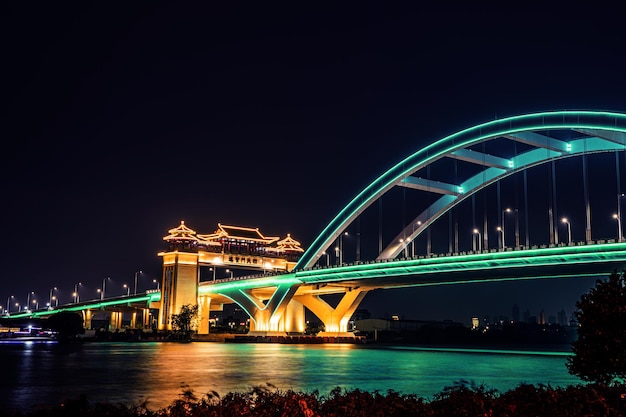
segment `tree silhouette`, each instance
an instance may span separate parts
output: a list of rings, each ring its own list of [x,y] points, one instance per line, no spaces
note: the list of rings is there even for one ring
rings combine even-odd
[[[606,280],[596,280],[596,285],[576,303],[577,310],[575,314],[578,321],[578,339],[572,344],[574,356],[568,358],[567,366],[570,373],[577,376],[586,381],[590,381],[602,384],[608,384],[617,379],[624,379],[626,372],[626,285],[624,272],[620,273],[614,271]]]
[[[186,339],[190,339],[191,332],[194,327],[195,329],[195,322],[197,317],[198,311],[198,306],[196,305],[187,304],[182,306],[179,314],[172,314],[172,325],[173,329],[183,335]]]
[[[84,334],[83,320],[80,314],[72,312],[60,312],[50,316],[47,320],[46,325],[50,330],[57,332],[57,338],[60,340],[71,340],[76,338],[80,334]]]

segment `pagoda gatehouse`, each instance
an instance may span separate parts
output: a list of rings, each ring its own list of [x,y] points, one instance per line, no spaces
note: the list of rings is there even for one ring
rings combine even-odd
[[[213,280],[216,280],[216,270],[220,268],[256,270],[264,273],[271,272],[287,272],[291,271],[304,251],[299,242],[293,239],[289,233],[282,241],[279,237],[266,237],[256,228],[225,225],[218,223],[218,228],[213,234],[198,234],[182,221],[179,226],[169,230],[169,234],[162,239],[168,243],[167,250],[158,254],[163,258],[163,266],[161,306],[159,317],[159,329],[171,329],[171,314],[177,314],[183,305],[190,304],[194,305],[198,303],[198,286],[201,266],[210,266],[213,272]]]

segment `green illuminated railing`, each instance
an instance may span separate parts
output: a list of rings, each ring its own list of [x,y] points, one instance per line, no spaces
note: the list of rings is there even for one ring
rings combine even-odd
[[[368,286],[368,280],[375,280],[377,288],[408,286],[428,286],[459,283],[583,276],[595,276],[608,275],[612,270],[626,267],[626,242],[565,246],[489,252],[411,259],[399,259],[325,268],[309,269],[266,278],[244,279],[237,281],[209,283],[200,287],[200,294],[221,293],[225,295],[232,290],[243,291],[255,288],[271,287],[288,283],[292,285],[338,283],[344,281],[360,281],[364,286]]]

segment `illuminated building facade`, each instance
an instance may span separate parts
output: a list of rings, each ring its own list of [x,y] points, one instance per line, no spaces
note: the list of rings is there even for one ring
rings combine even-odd
[[[198,234],[182,221],[179,226],[169,230],[169,234],[162,239],[168,244],[168,250],[158,254],[163,258],[162,293],[158,328],[171,330],[171,316],[178,313],[183,305],[199,305],[199,333],[208,333],[210,300],[205,297],[198,298],[198,288],[201,266],[211,266],[214,272],[217,267],[236,269],[257,270],[264,272],[288,272],[292,270],[304,250],[300,247],[300,243],[289,235],[281,241],[279,237],[266,237],[256,228],[243,227],[218,224],[218,228],[213,234]],[[221,308],[220,305],[213,308]]]

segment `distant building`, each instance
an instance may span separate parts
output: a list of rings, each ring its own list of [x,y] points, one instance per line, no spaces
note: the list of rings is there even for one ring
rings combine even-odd
[[[537,323],[543,325],[544,325],[547,323],[546,320],[545,311],[542,309],[540,312],[538,317],[537,318]]]
[[[519,306],[518,304],[514,304],[512,307],[512,320],[515,322],[519,322],[520,320],[520,311]]]
[[[557,319],[557,323],[561,326],[566,326],[569,324],[568,321],[567,315],[564,309],[559,312],[558,311]]]
[[[478,317],[472,317],[471,321],[472,323],[472,329],[478,329],[480,326],[480,321]]]

